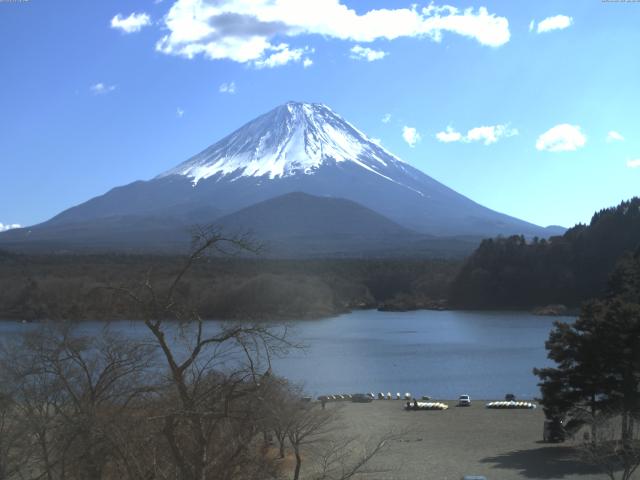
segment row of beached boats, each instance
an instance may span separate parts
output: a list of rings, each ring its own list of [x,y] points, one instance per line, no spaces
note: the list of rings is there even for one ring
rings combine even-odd
[[[420,401],[414,398],[409,392],[402,394],[398,392],[394,395],[390,392],[385,393],[380,391],[378,394],[372,393],[343,394],[345,393],[318,396],[318,400],[322,402],[345,401],[360,402],[367,403],[376,400],[402,400],[406,401],[406,410],[445,410],[450,407],[446,404],[441,402],[431,401],[430,396],[422,396]],[[525,401],[506,400],[504,401],[494,401],[486,404],[486,408],[493,409],[536,409],[536,404]]]
[[[385,393],[381,392],[377,394],[371,392],[369,393],[347,394],[342,393],[329,395],[322,395],[318,397],[318,400],[327,402],[332,401],[351,401],[363,398],[374,400],[413,400],[412,394],[408,392],[403,395],[399,391],[394,395],[390,392]],[[430,400],[429,396],[423,396],[422,400]]]
[[[532,402],[518,401],[493,401],[495,402],[490,402],[486,404],[486,408],[495,409],[535,409],[536,405]]]

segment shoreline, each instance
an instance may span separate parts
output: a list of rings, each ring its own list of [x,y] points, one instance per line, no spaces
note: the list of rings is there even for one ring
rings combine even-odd
[[[434,312],[497,313],[502,314],[515,313],[520,314],[527,313],[535,316],[544,317],[577,317],[580,311],[576,309],[569,309],[565,312],[561,313],[546,313],[536,312],[536,309],[497,309],[436,308],[397,309],[374,307],[369,308],[355,308],[336,311],[330,314],[316,315],[311,315],[300,317],[280,316],[265,316],[260,319],[243,319],[235,317],[220,318],[214,319],[204,319],[204,321],[236,322],[248,321],[270,323],[293,322],[306,322],[320,320],[324,320],[350,314],[356,312],[376,311],[383,313],[393,313],[416,312],[422,311],[429,312]],[[63,319],[41,318],[21,319],[0,317],[0,322],[29,324],[36,323],[59,322],[84,323],[85,322],[143,322],[143,318],[124,318],[102,319],[98,318],[92,319]],[[168,323],[176,321],[172,319],[164,319]]]

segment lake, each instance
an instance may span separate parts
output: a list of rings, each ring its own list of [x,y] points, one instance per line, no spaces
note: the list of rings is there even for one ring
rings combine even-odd
[[[523,312],[476,312],[442,311],[388,312],[364,310],[325,319],[290,323],[291,333],[296,340],[308,346],[304,351],[294,350],[287,356],[273,361],[275,373],[304,384],[310,395],[363,392],[411,392],[414,396],[429,395],[435,398],[452,399],[463,393],[477,399],[499,399],[506,393],[514,393],[518,398],[529,399],[538,396],[537,378],[532,373],[532,368],[549,365],[544,344],[555,320],[572,321],[571,317],[557,318],[537,316]],[[37,324],[24,324],[3,321],[0,325],[0,334],[7,336],[29,328],[37,328]],[[135,337],[145,334],[144,326],[131,322],[117,322],[112,327]],[[81,331],[96,332],[105,324],[100,322],[84,322]]]

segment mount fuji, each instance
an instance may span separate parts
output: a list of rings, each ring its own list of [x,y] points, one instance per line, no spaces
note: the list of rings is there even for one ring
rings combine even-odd
[[[544,237],[563,232],[560,228],[544,228],[486,208],[447,187],[395,156],[323,104],[288,102],[253,120],[186,161],[148,181],[138,181],[119,187],[62,212],[44,223],[0,234],[0,245],[27,246],[46,246],[50,248],[170,248],[184,246],[189,225],[214,223],[252,229],[260,218],[260,232],[269,238],[278,238],[282,245],[313,236],[315,245],[322,245],[323,234],[331,238],[332,252],[341,250],[335,239],[344,236],[361,239],[371,247],[379,240],[378,245],[396,245],[399,240],[416,243],[439,237],[480,237],[515,234]],[[327,230],[304,228],[312,223],[294,221],[320,211],[324,214],[319,220]],[[280,215],[270,228],[263,220],[274,212],[288,212],[289,223]],[[344,231],[331,225],[335,221],[336,225],[350,226]]]

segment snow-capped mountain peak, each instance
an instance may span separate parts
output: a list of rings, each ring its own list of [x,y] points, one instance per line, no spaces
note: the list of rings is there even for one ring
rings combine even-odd
[[[180,175],[189,177],[194,184],[215,175],[230,176],[230,180],[241,177],[267,177],[271,179],[303,174],[314,174],[323,164],[338,164],[342,162],[352,162],[373,173],[393,181],[385,172],[391,165],[395,166],[404,163],[334,112],[325,105],[313,103],[289,102],[255,119],[193,157],[159,176]]]
[[[188,225],[210,223],[213,219],[223,226],[236,214],[252,219],[242,226],[252,230],[264,226],[278,238],[291,234],[287,248],[297,246],[302,237],[311,238],[310,252],[343,252],[332,237],[326,250],[316,250],[328,237],[316,239],[317,225],[326,226],[338,236],[360,230],[353,225],[362,225],[360,216],[372,218],[366,209],[408,230],[431,235],[462,236],[494,236],[500,234],[549,235],[544,229],[483,207],[394,156],[323,104],[289,102],[255,119],[185,162],[153,179],[118,187],[62,212],[47,222],[21,233],[20,229],[0,234],[0,238],[22,238],[29,242],[43,241],[43,245],[58,245],[60,238],[74,245],[80,231],[88,243],[122,240],[127,248],[136,248],[148,242],[167,245],[182,241]],[[376,226],[362,231],[362,237],[382,250],[402,244],[401,249],[424,252],[425,244],[393,227],[378,218]],[[354,215],[343,215],[344,201],[350,201],[364,208],[349,209]],[[317,199],[307,203],[301,195],[309,195]],[[398,236],[410,243],[397,243]],[[291,230],[292,223],[301,227],[297,230]],[[250,216],[245,210],[255,206]],[[264,203],[281,197],[285,199],[269,203]]]

